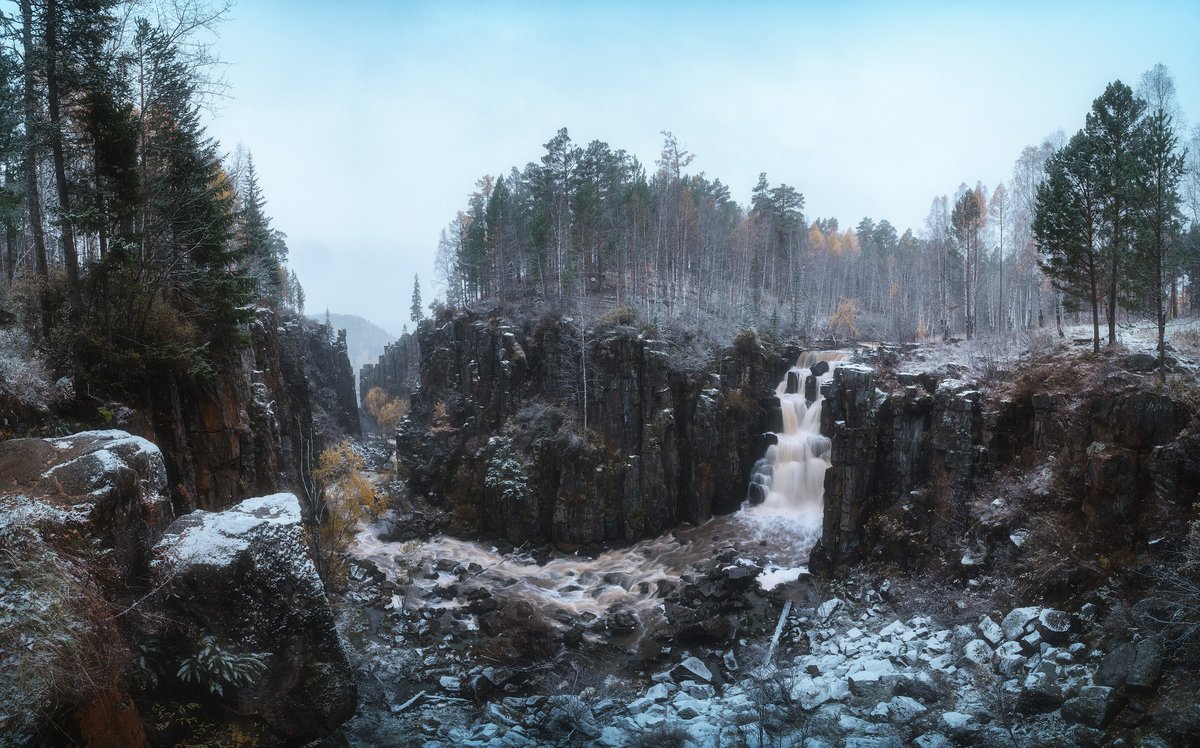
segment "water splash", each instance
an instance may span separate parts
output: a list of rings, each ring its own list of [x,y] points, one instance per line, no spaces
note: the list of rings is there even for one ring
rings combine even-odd
[[[845,351],[807,351],[801,355],[776,388],[781,414],[782,431],[775,433],[775,441],[757,463],[752,473],[749,506],[743,510],[747,520],[759,524],[763,534],[790,535],[802,546],[805,559],[820,534],[823,517],[824,475],[830,464],[831,441],[820,433],[821,412],[824,398],[820,386],[831,379],[836,366],[850,357]]]

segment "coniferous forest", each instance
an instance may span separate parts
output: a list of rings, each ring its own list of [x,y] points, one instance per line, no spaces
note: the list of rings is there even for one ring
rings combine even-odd
[[[538,160],[499,176],[484,176],[438,240],[437,268],[451,306],[485,298],[518,299],[530,296],[564,308],[592,298],[633,307],[651,317],[722,323],[724,329],[796,330],[801,335],[902,341],[1020,331],[1063,324],[1063,315],[1090,308],[1108,319],[1110,335],[1119,309],[1166,318],[1196,313],[1192,280],[1200,274],[1195,147],[1190,158],[1178,122],[1172,74],[1160,65],[1144,73],[1135,90],[1117,80],[1097,98],[1078,135],[1055,133],[1017,154],[1010,179],[993,186],[963,182],[950,194],[933,197],[924,225],[900,229],[883,217],[864,217],[855,225],[841,225],[836,217],[806,217],[804,195],[787,184],[772,185],[764,171],[745,206],[737,203],[721,179],[687,171],[694,159],[674,133],[664,132],[662,152],[652,166],[603,142],[575,144],[564,127],[548,142]]]
[[[137,392],[149,378],[210,372],[239,342],[239,327],[254,317],[255,306],[302,308],[304,292],[286,266],[285,236],[271,226],[250,153],[240,150],[228,156],[206,132],[203,119],[220,85],[219,72],[204,40],[226,11],[198,3],[143,7],[111,1],[24,2],[19,3],[20,15],[5,18],[6,42],[0,51],[3,185],[3,291],[7,313],[18,315],[55,370],[72,373],[98,392]]]

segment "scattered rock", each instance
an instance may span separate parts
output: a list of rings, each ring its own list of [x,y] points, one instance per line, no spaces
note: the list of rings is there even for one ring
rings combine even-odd
[[[987,642],[981,639],[975,639],[967,643],[964,647],[964,658],[969,661],[978,665],[985,665],[990,664],[993,658],[993,651]]]
[[[983,638],[993,647],[999,646],[1004,641],[1005,637],[1003,629],[989,616],[985,615],[981,620],[978,625],[979,630]]]
[[[707,683],[712,681],[713,676],[710,670],[702,661],[695,657],[688,657],[681,662],[672,672],[673,676],[676,680],[692,679],[697,679]]]
[[[1046,607],[1040,611],[1037,621],[1037,629],[1044,640],[1052,644],[1062,644],[1066,642],[1071,628],[1071,616],[1063,611]]]
[[[1062,716],[1066,721],[1094,728],[1102,728],[1109,722],[1120,706],[1119,695],[1116,689],[1108,686],[1084,686],[1077,697],[1067,700],[1061,707]]]
[[[1006,639],[1011,640],[1016,640],[1022,637],[1027,631],[1027,626],[1037,618],[1041,609],[1037,607],[1025,607],[1015,609],[1005,616],[1000,625]]]
[[[844,603],[840,598],[833,598],[824,602],[817,608],[816,617],[819,622],[824,622],[829,619],[832,614]]]

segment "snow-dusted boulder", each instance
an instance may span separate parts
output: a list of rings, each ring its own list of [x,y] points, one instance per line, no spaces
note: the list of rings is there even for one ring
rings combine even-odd
[[[355,712],[357,694],[352,672],[334,625],[334,617],[302,537],[300,506],[294,494],[281,493],[247,500],[219,513],[196,511],[176,519],[156,548],[156,565],[167,606],[184,615],[199,628],[242,653],[265,655],[265,668],[247,687],[225,689],[224,699],[237,713],[256,716],[291,742],[327,735]]]
[[[0,495],[36,497],[50,505],[67,510],[67,522],[111,551],[111,559],[122,574],[135,575],[145,570],[150,550],[172,518],[171,504],[166,494],[167,477],[162,454],[156,445],[121,430],[84,431],[59,439],[14,439],[0,443]]]

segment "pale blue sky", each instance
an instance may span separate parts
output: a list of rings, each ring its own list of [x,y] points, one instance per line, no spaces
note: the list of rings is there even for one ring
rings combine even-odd
[[[407,321],[412,277],[418,271],[429,302],[437,234],[463,206],[477,179],[541,158],[543,144],[565,125],[577,143],[601,139],[652,166],[668,129],[697,157],[690,168],[721,179],[744,204],[760,171],[805,193],[807,217],[834,216],[845,226],[868,216],[919,230],[932,198],[981,179],[990,188],[1008,177],[1019,151],[1057,129],[1078,130],[1093,99],[1115,78],[1135,86],[1142,72],[1161,61],[1174,73],[1184,114],[1200,119],[1200,2],[1002,2],[684,3],[328,2],[242,0],[222,27],[217,46],[233,89],[209,129],[230,151],[239,141],[252,151],[275,225],[288,234],[293,264],[308,295],[309,309],[360,314],[397,333]]]

